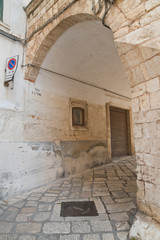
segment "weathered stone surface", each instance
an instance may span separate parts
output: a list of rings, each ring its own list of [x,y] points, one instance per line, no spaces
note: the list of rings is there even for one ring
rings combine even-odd
[[[38,212],[40,213],[36,213],[33,219],[37,222],[45,221],[49,218],[50,214],[49,212]]]
[[[86,222],[73,222],[72,225],[72,229],[73,233],[89,233],[90,231],[90,227],[88,223]]]
[[[136,219],[131,229],[130,234],[130,238],[136,238],[138,236],[143,240],[151,240],[149,239],[159,240],[160,236],[160,227],[158,223],[154,221],[151,217],[146,216],[145,214],[139,213],[136,215]]]
[[[136,207],[134,203],[132,202],[126,202],[124,203],[119,203],[107,205],[107,209],[109,213],[116,213],[121,212],[128,211],[132,209],[135,209]]]
[[[60,240],[80,240],[80,235],[76,234],[70,234],[68,235],[62,235],[60,236]]]
[[[26,236],[22,236],[18,239],[21,240],[36,240],[36,237],[34,236],[30,236],[24,235]]]
[[[121,232],[117,233],[117,234],[120,240],[127,240],[128,234],[128,232]]]
[[[115,213],[108,215],[111,217],[109,218],[118,222],[122,222],[120,221],[124,222],[129,220],[129,217],[127,213],[126,212],[123,212],[119,213]]]
[[[13,226],[13,224],[11,223],[7,223],[7,224],[4,222],[0,222],[0,234],[7,233],[9,233]]]
[[[56,234],[61,233],[63,234],[70,233],[70,223],[66,222],[67,223],[60,222],[62,223],[56,222],[47,222],[49,223],[45,223],[43,228],[43,232],[46,234]]]
[[[105,240],[114,240],[114,235],[109,233],[110,234],[103,234],[102,239]]]
[[[112,231],[112,227],[109,220],[102,221],[98,221],[94,220],[96,221],[91,221],[91,224],[93,232],[105,232]]]
[[[19,233],[36,233],[40,232],[41,228],[41,224],[37,223],[20,223],[18,224],[17,225],[16,232]]]
[[[83,240],[100,240],[100,236],[96,234],[91,234],[89,235],[85,235],[83,236]]]

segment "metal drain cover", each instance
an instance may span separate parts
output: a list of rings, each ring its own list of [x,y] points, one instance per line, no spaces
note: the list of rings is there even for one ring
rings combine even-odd
[[[62,202],[61,205],[61,211],[60,216],[63,217],[69,217],[92,216],[98,216],[98,214],[94,201],[82,201],[80,202]]]

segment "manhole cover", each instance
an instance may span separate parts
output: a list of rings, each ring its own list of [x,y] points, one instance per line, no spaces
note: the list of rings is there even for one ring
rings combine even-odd
[[[62,202],[61,205],[61,211],[60,216],[63,217],[69,217],[86,216],[98,216],[98,214],[94,201],[85,201],[83,202]]]

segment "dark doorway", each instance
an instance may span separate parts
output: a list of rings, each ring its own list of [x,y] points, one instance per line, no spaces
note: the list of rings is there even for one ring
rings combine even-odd
[[[126,155],[130,154],[129,153],[129,126],[128,115],[128,111],[126,110],[114,107],[110,107],[110,114],[111,132],[111,147],[112,157]]]

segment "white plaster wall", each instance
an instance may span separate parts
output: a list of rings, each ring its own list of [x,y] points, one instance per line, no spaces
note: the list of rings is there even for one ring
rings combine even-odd
[[[0,109],[8,109],[16,111],[18,110],[22,110],[23,108],[23,91],[24,75],[23,70],[21,67],[24,61],[24,57],[23,46],[20,42],[16,42],[1,35],[0,36],[0,74],[0,87],[1,91],[0,92]],[[3,22],[0,22],[0,29],[6,32],[21,38],[22,39],[26,38],[25,37],[26,27],[26,16],[23,8],[26,4],[27,3],[23,0],[5,0],[4,3],[4,17]],[[15,79],[14,90],[11,90],[11,82],[9,88],[5,88],[4,85],[5,77],[6,59],[15,55],[19,55],[19,62],[17,71],[15,74]]]

